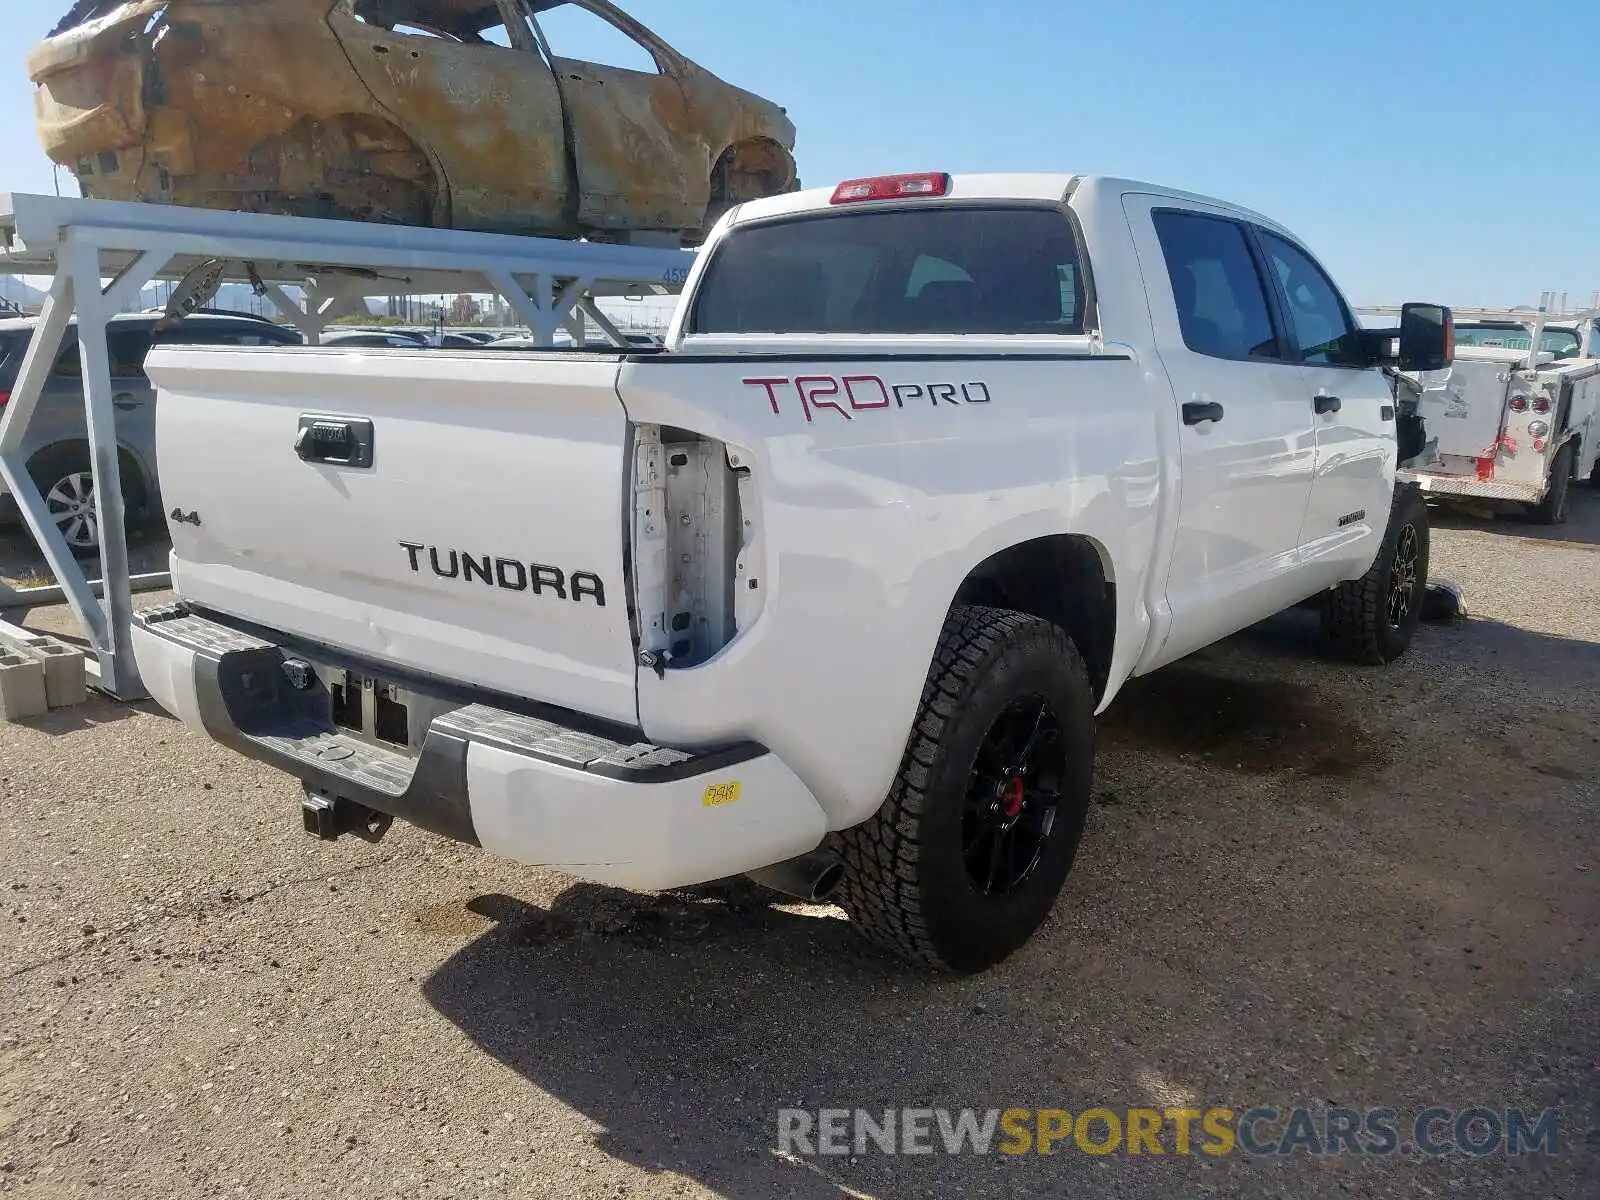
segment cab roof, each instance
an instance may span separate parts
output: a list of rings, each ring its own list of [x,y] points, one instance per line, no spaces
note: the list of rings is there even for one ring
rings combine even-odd
[[[894,201],[896,205],[911,206],[973,200],[1063,202],[1070,191],[1075,196],[1094,196],[1102,203],[1115,202],[1124,194],[1149,194],[1212,208],[1287,234],[1279,222],[1237,204],[1209,196],[1141,181],[1117,177],[1063,173],[974,173],[952,175],[950,189],[943,198]],[[835,184],[746,202],[736,211],[735,224],[831,209]]]

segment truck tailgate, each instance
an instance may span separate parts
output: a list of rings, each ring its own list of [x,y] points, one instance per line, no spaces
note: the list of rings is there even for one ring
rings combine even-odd
[[[174,585],[193,604],[418,673],[631,723],[636,722],[635,661],[624,582],[623,501],[627,423],[616,389],[617,361],[597,355],[426,351],[174,348],[153,351],[146,368],[158,388],[157,454],[163,504],[173,538]],[[370,437],[370,465],[362,465],[361,442]]]

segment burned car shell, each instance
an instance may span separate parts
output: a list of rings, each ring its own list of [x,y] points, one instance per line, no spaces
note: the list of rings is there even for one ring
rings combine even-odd
[[[40,135],[49,157],[73,171],[88,197],[569,237],[675,232],[692,244],[734,202],[795,189],[794,126],[777,105],[727,83],[683,56],[605,0],[569,0],[629,36],[655,60],[657,73],[621,69],[553,55],[536,15],[559,5],[543,0],[82,0],[30,57]],[[503,25],[509,47],[481,36]]]

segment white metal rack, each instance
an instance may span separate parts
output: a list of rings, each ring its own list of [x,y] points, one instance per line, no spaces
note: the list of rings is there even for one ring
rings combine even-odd
[[[54,277],[8,403],[0,413],[0,474],[60,586],[11,593],[25,604],[63,598],[71,605],[92,645],[89,673],[99,688],[123,699],[143,696],[129,642],[134,580],[130,579],[106,330],[109,318],[135,304],[144,286],[155,279],[184,279],[204,292],[223,282],[246,282],[265,294],[309,341],[315,343],[344,302],[371,297],[493,292],[503,297],[546,346],[564,326],[581,344],[589,322],[618,346],[625,340],[595,304],[596,298],[668,295],[681,290],[694,257],[688,251],[31,195],[0,195],[0,273]],[[76,319],[103,579],[91,583],[54,524],[20,450],[61,344]],[[140,576],[138,587],[161,584],[160,576]],[[284,290],[291,285],[303,291],[303,304]]]

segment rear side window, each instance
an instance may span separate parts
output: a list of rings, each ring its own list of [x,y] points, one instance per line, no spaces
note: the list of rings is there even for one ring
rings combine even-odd
[[[1269,309],[1267,291],[1243,229],[1234,221],[1192,213],[1168,211],[1153,214],[1169,277],[1186,346],[1195,353],[1227,359],[1274,359],[1281,356]]]
[[[113,380],[142,380],[146,378],[143,364],[153,345],[164,344],[243,346],[298,344],[301,339],[294,332],[268,323],[208,324],[191,320],[180,323],[166,330],[155,332],[149,328],[117,329],[114,325],[106,334]],[[76,335],[72,336],[58,359],[55,372],[59,377],[81,378],[81,365]]]
[[[689,331],[702,334],[807,333],[876,334],[1059,334],[1084,332],[1085,292],[1076,242],[1066,216],[1057,208],[942,207],[818,216],[735,229],[717,248],[697,297]]]
[[[143,361],[150,348],[151,338],[147,330],[118,330],[113,327],[106,335],[110,359],[110,372],[112,380],[138,380],[144,378]],[[75,330],[70,333],[54,369],[54,374],[60,377],[77,379],[82,376],[79,342]]]

